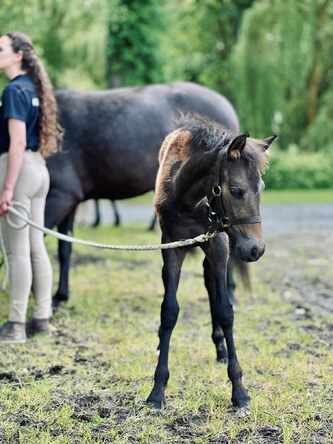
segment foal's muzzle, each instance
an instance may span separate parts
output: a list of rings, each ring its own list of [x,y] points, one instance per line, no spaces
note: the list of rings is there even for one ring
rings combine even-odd
[[[263,241],[259,241],[253,238],[248,238],[240,242],[236,242],[236,253],[239,258],[244,261],[248,262],[252,262],[256,261],[264,254],[265,250],[265,245]]]

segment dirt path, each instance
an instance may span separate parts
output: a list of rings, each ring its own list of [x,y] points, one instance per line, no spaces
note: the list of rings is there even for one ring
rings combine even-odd
[[[258,273],[271,288],[281,294],[283,298],[295,304],[295,313],[306,318],[310,318],[315,314],[333,313],[333,276],[332,272],[333,254],[333,232],[323,230],[319,231],[301,231],[267,237],[267,252],[261,261],[256,265]]]

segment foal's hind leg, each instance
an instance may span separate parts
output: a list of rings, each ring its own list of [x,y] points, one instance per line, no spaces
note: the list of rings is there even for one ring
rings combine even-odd
[[[217,296],[216,291],[216,282],[214,274],[212,269],[206,257],[203,263],[204,271],[204,275],[205,285],[209,296],[210,308],[212,320],[212,339],[216,347],[217,361],[225,363],[227,362],[227,354],[224,343],[224,336],[223,331],[218,321],[218,317],[216,301]]]
[[[161,308],[161,322],[159,330],[159,338],[160,338],[158,363],[155,371],[154,380],[154,386],[147,400],[151,404],[156,408],[160,408],[165,401],[164,394],[169,377],[168,362],[169,346],[171,335],[177,321],[179,311],[179,307],[176,296],[180,275],[181,268],[185,255],[185,251],[180,249],[166,250],[162,252],[164,264],[162,271],[162,276],[165,289],[164,297]],[[164,243],[168,239],[162,239]]]
[[[226,278],[228,251],[228,242],[220,235],[203,246],[206,256],[212,268],[216,283],[216,311],[218,324],[222,328],[226,342],[228,355],[228,375],[232,385],[232,402],[235,407],[245,407],[250,399],[242,383],[242,371],[238,361],[233,335],[233,324],[234,318],[233,307],[229,300],[226,283]]]

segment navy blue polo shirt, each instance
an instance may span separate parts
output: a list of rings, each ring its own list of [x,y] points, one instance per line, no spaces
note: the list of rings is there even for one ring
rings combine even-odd
[[[40,110],[39,101],[36,88],[32,80],[29,76],[24,74],[18,76],[11,80],[2,93],[0,105],[0,155],[9,150],[10,140],[8,129],[8,119],[12,118],[22,121],[26,123],[27,139],[27,148],[33,151],[37,151],[39,147],[39,120]]]

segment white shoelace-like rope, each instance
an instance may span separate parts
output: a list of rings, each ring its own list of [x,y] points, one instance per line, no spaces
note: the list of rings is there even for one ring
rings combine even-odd
[[[19,230],[24,228],[28,225],[44,233],[64,241],[102,249],[132,251],[155,251],[159,250],[183,247],[206,242],[216,236],[215,232],[211,233],[209,232],[202,234],[190,239],[182,240],[161,244],[139,245],[120,245],[99,243],[87,240],[77,238],[62,234],[35,223],[29,217],[29,212],[25,206],[18,202],[13,201],[6,216],[8,224],[12,227]],[[3,243],[2,235],[0,241],[6,268],[6,275],[2,286],[6,286],[8,279],[8,262]],[[22,220],[23,224],[15,223],[10,216],[14,216]]]

